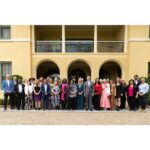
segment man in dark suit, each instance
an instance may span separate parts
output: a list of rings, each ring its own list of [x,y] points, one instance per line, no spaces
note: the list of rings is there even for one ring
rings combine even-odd
[[[141,80],[140,82],[138,75],[134,75],[134,82],[136,90],[137,93],[139,89],[139,85],[141,84]],[[137,96],[135,99],[135,110],[138,110],[139,108],[139,98]]]
[[[17,98],[15,94],[15,91],[13,89],[12,96],[12,109],[15,109],[15,106],[17,109]],[[16,76],[13,76],[13,80],[12,80],[14,83],[14,87],[17,83],[17,79]]]
[[[89,76],[87,76],[87,80],[84,84],[83,90],[84,88],[84,94],[86,101],[86,110],[90,109],[92,112],[92,106],[93,108],[92,103],[92,98],[94,95],[94,84],[91,80],[91,77]]]
[[[23,111],[25,108],[25,85],[23,84],[22,83],[21,79],[18,79],[17,85],[16,83],[14,86],[15,95],[17,99],[17,110],[20,110],[20,105]]]
[[[2,87],[2,88],[4,91],[4,110],[7,110],[7,101],[9,96],[10,100],[10,104],[12,110],[13,108],[12,99],[12,95],[14,88],[14,83],[11,79],[10,81],[10,75],[8,74],[6,74],[6,80],[3,80]]]
[[[42,98],[43,102],[43,106],[44,108],[42,109],[46,110],[44,109],[49,109],[49,103],[50,89],[50,85],[48,84],[46,79],[44,79],[44,81],[41,87]]]

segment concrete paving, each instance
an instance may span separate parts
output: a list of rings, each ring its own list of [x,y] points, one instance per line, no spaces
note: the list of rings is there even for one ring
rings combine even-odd
[[[39,110],[41,111],[33,110],[24,110],[26,111],[20,110],[21,111],[7,109],[9,110],[5,111],[2,110],[4,109],[0,108],[0,125],[149,125],[150,123],[150,110],[149,108],[144,112],[139,111],[141,110],[135,112],[129,111],[127,110],[118,112],[116,111],[81,111],[51,110],[45,110],[47,111]]]

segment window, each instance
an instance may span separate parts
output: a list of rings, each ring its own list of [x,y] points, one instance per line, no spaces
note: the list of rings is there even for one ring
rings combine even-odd
[[[0,25],[0,39],[10,39],[10,26],[8,25]]]
[[[1,85],[3,80],[5,80],[6,76],[6,74],[10,74],[11,76],[12,72],[12,66],[11,62],[0,62],[0,84]],[[3,86],[0,86],[0,88],[2,87]]]

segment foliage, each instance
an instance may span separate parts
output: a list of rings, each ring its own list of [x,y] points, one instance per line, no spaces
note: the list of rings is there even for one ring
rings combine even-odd
[[[145,78],[145,82],[149,84],[149,88],[150,86],[150,78],[142,77]],[[148,96],[148,105],[150,105],[150,91],[149,89]]]
[[[22,82],[23,77],[20,75],[14,74],[16,75],[12,75],[11,78],[12,80],[14,76],[15,77],[17,78],[18,79],[16,80],[21,79]]]

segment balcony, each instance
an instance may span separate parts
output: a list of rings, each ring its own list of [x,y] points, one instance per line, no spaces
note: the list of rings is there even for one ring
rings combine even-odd
[[[102,53],[123,53],[124,51],[124,42],[122,41],[98,41],[97,44],[97,52]]]
[[[77,52],[81,53],[79,52],[83,53],[87,53],[94,52],[94,42],[92,41],[66,41],[65,44],[65,48],[67,53],[79,53]]]
[[[37,41],[35,42],[36,52],[41,53],[57,53],[62,51],[62,41]]]

